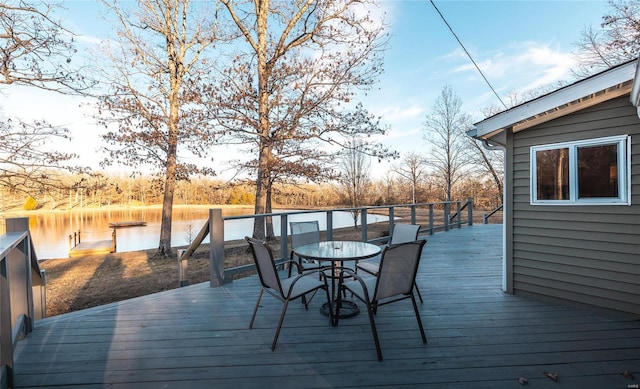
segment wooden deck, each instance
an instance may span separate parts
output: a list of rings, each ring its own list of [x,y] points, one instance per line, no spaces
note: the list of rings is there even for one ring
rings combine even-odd
[[[308,312],[297,302],[290,306],[276,351],[272,353],[270,346],[282,304],[265,295],[253,331],[247,328],[259,288],[256,276],[241,279],[220,288],[211,288],[205,283],[41,320],[27,339],[21,341],[16,351],[15,387],[25,387],[211,388],[521,388],[519,377],[528,378],[528,388],[634,388],[640,381],[640,321],[506,294],[501,291],[501,225],[476,225],[428,237],[418,281],[425,302],[420,307],[429,343],[423,345],[408,301],[381,307],[376,317],[385,361],[378,362],[366,313],[343,320],[338,327],[330,327],[327,318],[318,312],[321,300],[315,297]],[[556,382],[545,376],[544,372],[559,374]],[[634,379],[623,377],[625,371],[635,375]]]

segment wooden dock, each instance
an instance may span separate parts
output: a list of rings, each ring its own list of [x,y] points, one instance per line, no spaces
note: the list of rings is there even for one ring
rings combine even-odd
[[[317,296],[312,299],[308,311],[298,302],[290,304],[275,353],[270,348],[282,304],[265,293],[253,329],[247,328],[259,290],[258,276],[246,277],[217,288],[203,283],[40,320],[35,323],[33,332],[18,344],[15,354],[15,388],[62,387],[102,388],[266,388],[490,388],[630,388],[640,383],[640,321],[624,316],[614,315],[503,293],[501,289],[502,225],[476,225],[428,236],[417,280],[425,303],[418,303],[428,339],[428,345],[422,344],[410,301],[381,307],[375,317],[385,360],[378,362],[366,313],[342,320],[336,328],[319,311],[322,300]],[[544,374],[557,374],[557,382]],[[520,378],[528,380],[528,385],[519,384]]]
[[[69,257],[75,257],[89,255],[96,255],[112,253],[116,251],[116,246],[114,240],[110,239],[111,240],[100,240],[96,241],[82,242],[77,245],[73,247],[69,250]]]
[[[116,230],[114,227],[112,234],[112,239],[108,240],[86,241],[80,241],[80,231],[74,234],[69,236],[70,244],[69,257],[75,257],[89,255],[98,255],[116,252],[117,242],[117,237]]]

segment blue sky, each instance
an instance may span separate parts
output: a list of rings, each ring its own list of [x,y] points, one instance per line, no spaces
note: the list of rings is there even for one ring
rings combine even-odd
[[[571,79],[570,69],[575,62],[571,54],[586,25],[599,26],[602,16],[608,11],[605,1],[434,1],[437,7],[501,98],[508,104],[507,94],[521,92],[556,81]],[[437,97],[445,85],[450,85],[463,102],[463,109],[477,121],[483,119],[482,108],[500,103],[429,1],[386,1],[390,13],[391,35],[390,48],[386,56],[386,73],[381,82],[379,92],[374,94],[384,99],[373,98],[368,107],[381,115],[393,127],[389,139],[399,150],[420,152],[426,149],[422,136],[424,117],[430,112]]]
[[[420,152],[427,149],[423,136],[423,122],[444,86],[448,84],[463,102],[463,109],[477,121],[482,119],[482,109],[488,105],[500,104],[429,1],[383,0],[379,11],[386,11],[391,37],[385,57],[385,71],[379,83],[363,100],[368,109],[392,128],[384,141],[403,155],[411,151]],[[500,96],[506,103],[508,93],[524,91],[559,80],[571,80],[572,52],[576,50],[575,44],[586,26],[598,27],[601,19],[609,11],[606,2],[593,0],[569,1],[441,1],[435,0],[435,4],[446,19]],[[81,154],[84,163],[94,164],[97,146],[100,142],[99,131],[87,116],[88,108],[78,108],[79,99],[74,97],[51,95],[28,89],[10,86],[3,89],[2,104],[6,114],[17,113],[24,117],[45,118],[51,122],[69,127],[74,138],[70,149]],[[62,16],[70,29],[82,36],[83,41],[98,41],[103,37],[108,25],[102,24],[95,1],[65,1],[68,12]],[[373,162],[373,177],[381,177],[390,164]],[[224,155],[226,149],[222,147],[215,154]],[[222,166],[224,157],[219,159]]]

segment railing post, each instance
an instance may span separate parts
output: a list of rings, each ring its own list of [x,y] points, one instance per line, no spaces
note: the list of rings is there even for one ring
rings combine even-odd
[[[33,292],[33,285],[31,260],[32,256],[31,249],[32,246],[29,235],[26,240],[22,241],[20,245],[24,260],[20,265],[22,269],[25,280],[17,279],[13,280],[14,285],[20,285],[17,289],[21,292],[11,297],[12,304],[17,304],[20,308],[15,312],[22,312],[26,317],[25,324],[27,334],[33,330],[34,312],[34,308],[33,303],[34,299]],[[29,217],[7,218],[5,224],[7,233],[12,232],[22,232],[29,231]],[[17,291],[14,288],[14,293]]]
[[[327,211],[326,214],[326,221],[327,239],[328,241],[333,240],[333,212],[331,211]]]
[[[5,221],[5,229],[7,233],[12,232],[20,232],[29,231],[28,217],[17,217],[15,218],[7,218]]]
[[[179,275],[179,287],[183,287],[189,285],[187,274],[188,264],[188,259],[183,260],[184,255],[187,250],[185,249],[177,249],[177,256]]]
[[[461,218],[462,206],[461,201],[458,201],[456,202],[457,206],[457,219],[458,219],[457,223],[457,227],[458,229],[461,228],[462,224]]]
[[[46,270],[42,269],[44,270],[40,270],[40,274],[42,283],[39,287],[39,299],[37,307],[35,298],[34,300],[34,319],[36,320],[41,319],[46,317]]]
[[[5,375],[8,388],[13,388],[13,351],[12,328],[12,320],[9,283],[8,276],[8,258],[0,258],[0,379],[5,382]]]
[[[468,217],[468,226],[472,226],[473,224],[473,199],[474,198],[470,197],[467,199]]]
[[[416,224],[416,206],[417,205],[413,204],[410,206],[411,218],[411,224]]]
[[[25,281],[15,280],[16,286],[24,283],[26,290],[22,291],[16,296],[12,296],[10,281],[9,257],[0,258],[0,369],[5,370],[0,374],[0,378],[6,383],[9,388],[13,387],[14,376],[13,367],[13,336],[14,315],[23,313],[26,318],[24,322],[24,329],[25,335],[33,330],[33,292],[31,288],[32,283],[31,279],[30,252],[31,243],[28,239],[20,243],[21,249],[25,262],[23,262]],[[9,218],[5,220],[5,231],[8,233],[29,231],[28,217],[21,217],[19,218]],[[23,302],[28,306],[16,307],[15,312],[12,312],[12,299],[15,305],[22,305],[18,302]],[[19,292],[14,289],[14,293]],[[5,376],[6,371],[6,381],[4,380]],[[24,292],[24,296],[20,295]]]
[[[432,235],[434,234],[434,205],[435,204],[431,203],[429,205],[429,234]]]
[[[288,241],[288,216],[285,214],[281,214],[280,219],[281,226],[280,237],[280,250],[281,260],[285,260],[289,258]]]
[[[368,236],[367,225],[368,227],[367,220],[367,209],[362,207],[361,212],[361,227],[362,235],[361,239],[363,243],[368,241]]]
[[[388,221],[389,241],[391,238],[391,234],[392,236],[393,229],[395,222],[395,206],[394,208],[393,206],[388,208],[389,217]]]
[[[217,287],[222,285],[227,282],[224,272],[224,222],[221,209],[209,209],[209,225],[210,247],[210,287]]]
[[[449,231],[450,227],[449,226],[450,204],[448,201],[444,203],[444,227],[445,231]]]

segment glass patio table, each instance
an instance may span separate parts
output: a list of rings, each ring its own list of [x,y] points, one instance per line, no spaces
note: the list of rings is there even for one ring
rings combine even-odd
[[[359,310],[358,306],[354,301],[341,299],[341,306],[338,313],[337,301],[336,282],[342,275],[341,269],[344,267],[344,262],[349,261],[356,261],[374,257],[381,253],[381,247],[377,245],[369,243],[353,241],[325,241],[297,247],[293,250],[295,254],[302,258],[323,262],[328,261],[331,263],[329,276],[332,279],[331,304],[324,303],[320,311],[327,316],[332,311],[332,324],[337,325],[338,319],[349,318],[358,314]]]

